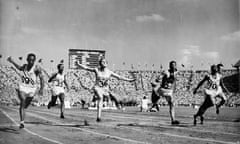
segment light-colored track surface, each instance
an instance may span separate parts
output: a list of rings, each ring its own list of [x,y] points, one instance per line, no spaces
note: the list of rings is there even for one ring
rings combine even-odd
[[[95,122],[96,116],[96,112],[78,108],[68,109],[65,112],[65,119],[59,119],[59,109],[53,108],[49,110],[44,107],[31,107],[27,109],[25,127],[27,128],[19,130],[20,129],[16,126],[19,121],[18,107],[12,107],[0,106],[0,143],[6,144],[25,143],[52,143],[74,144],[82,143],[89,144],[96,143],[100,144],[125,143],[150,143],[157,144],[162,143],[187,144],[201,144],[205,143],[234,144],[240,142],[240,123],[235,121],[239,121],[240,117],[239,108],[226,108],[222,110],[219,116],[214,113],[214,109],[210,109],[206,115],[206,120],[204,125],[192,126],[192,115],[195,110],[188,108],[179,108],[176,110],[177,114],[177,118],[182,122],[179,126],[171,126],[169,120],[167,108],[161,108],[160,113],[143,113],[137,112],[135,108],[129,108],[125,111],[107,111],[103,112],[103,117],[102,122],[99,123]],[[90,124],[86,126],[84,121],[86,121]]]

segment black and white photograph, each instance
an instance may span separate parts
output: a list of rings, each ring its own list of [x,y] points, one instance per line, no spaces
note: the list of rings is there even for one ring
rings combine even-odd
[[[240,0],[0,0],[0,144],[240,144]]]

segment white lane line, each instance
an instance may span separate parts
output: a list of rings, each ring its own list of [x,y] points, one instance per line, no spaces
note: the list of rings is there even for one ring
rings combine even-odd
[[[224,144],[236,144],[235,142],[231,142],[225,141],[217,140],[206,138],[201,138],[188,136],[173,134],[165,132],[158,132],[158,134],[165,135],[165,136],[169,136],[181,138],[185,138],[187,139],[201,141],[212,142]],[[139,129],[135,128],[131,128],[131,129],[140,132],[138,131],[143,131],[147,132],[152,133],[152,131]]]
[[[161,122],[158,120],[142,119],[140,120],[142,120],[154,122],[156,122],[162,125],[159,127],[168,128],[175,129],[188,130],[198,132],[203,132],[216,133],[216,131],[206,130],[195,130],[191,128],[178,127],[174,126],[176,127],[168,126],[163,126],[167,124],[162,122]],[[231,135],[240,136],[240,134],[233,133],[229,132],[218,132],[218,134]],[[109,116],[109,117],[125,119],[130,119],[135,120],[138,118],[133,118],[118,116]]]
[[[52,139],[50,139],[46,137],[40,135],[26,128],[24,128],[25,131],[35,136],[37,136],[45,140],[58,144],[64,144],[60,142]],[[10,116],[3,110],[1,109],[0,111],[6,116],[17,126],[18,126],[18,123]]]
[[[162,125],[160,127],[164,128],[173,129],[187,130],[189,131],[198,132],[207,133],[205,132],[212,133],[217,133],[215,132],[217,131],[205,130],[199,130],[201,129],[196,130],[191,128],[178,127],[174,126],[176,127],[171,126],[167,126],[166,123],[160,122],[160,120],[151,120],[147,118],[141,118],[141,120],[146,121],[157,122],[157,123]],[[105,117],[109,117],[105,119],[115,120],[117,120],[113,118],[118,118],[119,121],[119,118],[124,119],[130,120],[129,119],[135,120],[139,118],[129,117],[124,117],[119,115],[117,116],[118,115],[113,116],[108,115]],[[227,135],[240,136],[240,134],[227,132],[217,132],[219,134]],[[95,118],[95,116],[93,116],[90,114],[86,115],[86,112],[84,116],[84,117]],[[37,110],[35,111],[43,114],[46,114],[46,113],[47,112],[43,112],[39,110]],[[57,116],[48,112],[47,113],[48,114],[51,115],[55,116]]]
[[[147,118],[141,117],[140,120],[147,121],[156,122],[162,125],[160,126],[166,128],[171,128],[172,130],[172,128],[176,129],[189,130],[197,132],[203,132],[216,133],[216,131],[206,130],[195,130],[191,128],[178,127],[166,126],[162,126],[167,124],[159,121],[162,121],[159,119],[150,119],[149,117]],[[112,115],[106,115],[106,117],[118,118],[130,120],[129,119],[135,120],[140,119],[138,118],[140,117],[136,118],[132,116],[122,116],[119,114],[116,114]],[[231,135],[240,136],[240,134],[228,132],[218,132],[218,134]],[[116,119],[112,119],[110,120],[114,120]],[[90,117],[90,115],[87,116]],[[80,112],[79,114],[81,114]]]
[[[138,118],[147,120],[152,121],[153,121],[154,118],[156,122],[157,121],[161,120],[158,118],[162,118],[160,119],[164,121],[169,121],[169,116],[167,115],[160,115],[156,116],[146,115],[138,115]],[[134,116],[140,113],[124,113],[124,119],[137,119],[133,117],[136,117]],[[122,113],[110,111],[102,111],[108,113],[109,114],[105,116],[112,115],[110,116],[116,115],[114,116],[122,115]],[[76,111],[76,113],[83,114],[83,113],[86,114],[87,112],[88,116],[90,114],[88,113],[95,114],[94,111],[89,110],[91,111],[81,110],[83,111]],[[221,121],[221,123],[228,124],[233,124],[231,125],[230,126],[234,127],[233,122],[225,121]],[[184,119],[189,118],[193,119],[193,117],[191,116],[181,116],[180,119]],[[68,112],[72,112],[71,110],[79,110],[73,108]],[[214,121],[209,121],[209,123],[211,123]],[[211,118],[209,119],[213,120],[215,119]],[[229,125],[224,125],[227,126]],[[146,118],[147,117],[149,118]]]
[[[160,118],[169,119],[169,116],[167,115],[162,115],[164,114],[158,115],[156,116],[157,115],[153,116],[149,115],[144,115],[144,114],[142,115],[138,115],[138,117],[142,119],[142,118],[147,120],[147,119],[151,121],[153,120],[151,119],[156,119]],[[124,113],[125,117],[128,117],[133,119],[135,118],[131,118],[135,115],[139,114],[139,112],[135,113]],[[115,115],[117,116],[122,114],[118,112],[108,111],[103,111],[109,113],[111,114],[109,115]],[[180,119],[183,119],[188,118],[193,119],[193,116],[180,116]],[[221,123],[228,124],[232,124],[235,122],[225,121],[221,121]],[[210,122],[210,123],[214,121],[215,119],[212,117],[213,118],[209,117],[210,120],[213,120],[208,122]],[[85,112],[85,113],[88,111],[84,110],[86,111],[81,111],[80,113],[84,113]],[[95,111],[91,111],[89,112],[93,112],[92,114],[94,113],[94,112]],[[147,116],[148,118],[145,117]],[[235,125],[230,125],[233,126]]]
[[[158,134],[169,136],[181,138],[185,138],[187,139],[201,141],[212,142],[226,144],[237,144],[233,142],[232,142],[217,140],[206,138],[201,138],[188,136],[173,134],[165,132],[158,132]],[[147,132],[152,133],[152,131],[139,129],[137,128],[132,128],[131,126],[131,128],[124,126],[124,128],[125,128],[136,131],[141,132]],[[43,112],[38,111],[34,111],[38,113],[47,114]],[[53,116],[57,116],[56,114],[46,113],[48,114]],[[108,125],[100,124],[98,125],[106,126]],[[111,127],[113,126],[108,126]],[[197,133],[197,130],[196,131]]]
[[[93,131],[88,130],[81,128],[75,127],[71,127],[71,129],[76,129],[87,132],[93,134],[103,136],[109,138],[118,139],[124,141],[135,143],[144,144],[148,144],[150,143],[140,141],[132,140],[133,139],[124,138],[117,136],[106,134]],[[58,125],[65,125],[64,123],[53,121],[44,117],[37,115],[31,112],[28,112],[28,115],[30,115],[34,117],[36,117],[42,119],[46,121],[49,121]],[[14,109],[13,109],[9,109],[11,110],[18,111]]]
[[[147,119],[149,120],[162,118],[168,120],[169,118],[169,116],[167,115],[160,115],[156,116],[146,115],[138,115],[139,118]],[[125,117],[129,117],[130,118],[134,116],[134,112],[133,114],[129,113],[124,113]],[[184,119],[188,118],[193,119],[193,116],[181,116],[180,119]],[[113,112],[109,112],[111,116],[112,115],[117,115],[115,116],[121,115],[121,113]],[[233,122],[227,121],[221,121],[221,123],[228,124],[233,124]],[[211,122],[212,122],[216,119],[212,118],[208,118],[213,121],[208,121]],[[136,115],[138,114],[137,112]],[[149,118],[146,118],[147,117]]]

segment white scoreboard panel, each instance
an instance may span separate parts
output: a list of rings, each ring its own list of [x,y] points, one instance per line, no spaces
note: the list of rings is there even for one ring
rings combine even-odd
[[[94,68],[98,66],[100,57],[105,57],[105,51],[101,50],[93,50],[77,49],[69,49],[69,68],[72,69],[76,69],[79,67],[76,64],[77,60],[78,61],[82,64],[92,68]]]

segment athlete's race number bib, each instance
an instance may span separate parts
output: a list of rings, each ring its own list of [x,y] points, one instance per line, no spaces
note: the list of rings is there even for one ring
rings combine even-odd
[[[216,84],[212,84],[212,89],[217,89],[217,85]]]
[[[22,76],[22,82],[26,84],[30,84],[34,85],[34,81],[32,79],[28,77]]]
[[[210,82],[209,88],[215,90],[217,90],[218,87],[216,83]]]
[[[55,82],[55,86],[62,87],[63,87],[63,82],[57,81]]]
[[[163,88],[167,89],[171,89],[173,85],[172,83],[166,83]]]

